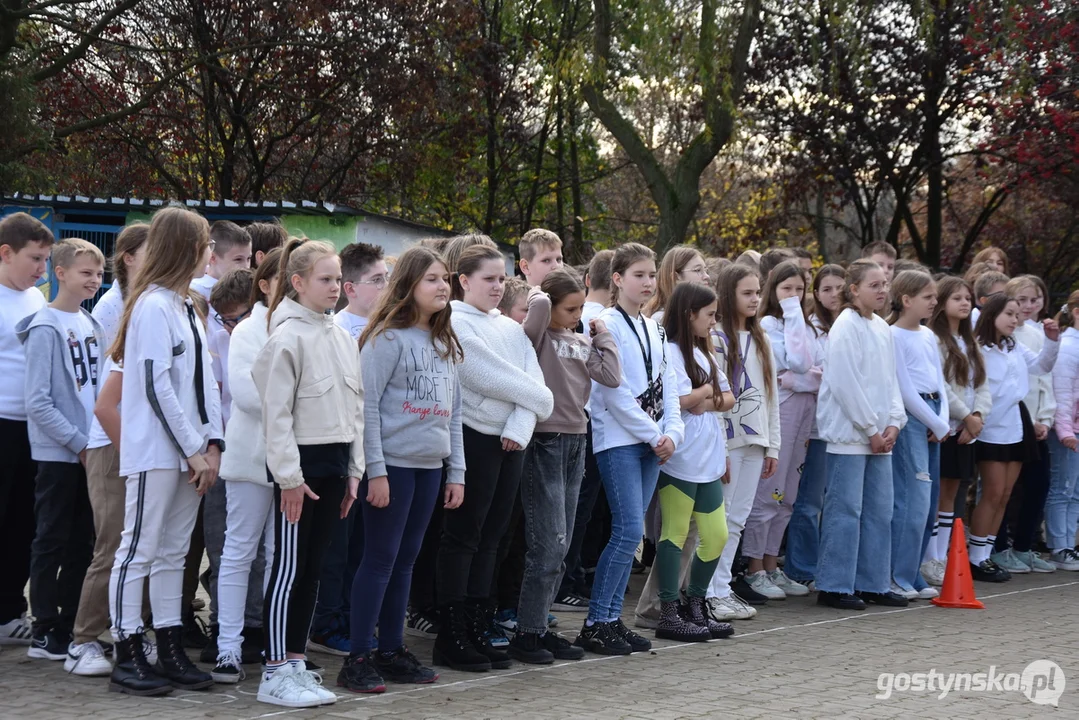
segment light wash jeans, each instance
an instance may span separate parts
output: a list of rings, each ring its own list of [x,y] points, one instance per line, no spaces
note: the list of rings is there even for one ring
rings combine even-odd
[[[1055,431],[1051,431],[1048,438],[1050,453],[1051,481],[1045,505],[1046,539],[1047,545],[1053,551],[1074,547],[1079,523],[1079,453],[1068,450],[1060,441]]]
[[[606,622],[620,618],[626,588],[629,580],[635,550],[642,540],[644,529],[644,512],[656,489],[659,475],[659,459],[647,442],[634,445],[612,448],[595,453],[612,518],[611,538],[601,554],[597,566],[589,606],[588,619],[594,622]]]
[[[813,438],[809,444],[788,529],[786,556],[784,571],[790,578],[806,583],[814,579],[817,565],[820,540],[820,520],[824,502],[827,477],[827,442]]]
[[[892,455],[892,466],[894,495],[891,528],[891,562],[892,578],[898,586],[907,591],[922,589],[925,585],[919,570],[924,551],[927,523],[931,535],[932,524],[928,520],[937,513],[934,497],[939,498],[940,444],[928,442],[928,427],[908,412],[906,424],[899,434]],[[927,399],[926,403],[933,410],[939,412],[940,401]]]
[[[821,525],[821,541],[815,581],[818,590],[839,593],[865,592],[884,593],[890,590],[891,546],[890,532],[893,504],[892,459],[889,455],[844,455],[827,453],[827,485]]]

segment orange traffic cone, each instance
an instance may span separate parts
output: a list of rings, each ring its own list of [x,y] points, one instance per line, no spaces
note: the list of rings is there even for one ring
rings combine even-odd
[[[961,518],[955,518],[952,531],[945,576],[940,596],[931,600],[934,605],[951,608],[984,609],[984,604],[976,599],[973,586],[963,524]]]

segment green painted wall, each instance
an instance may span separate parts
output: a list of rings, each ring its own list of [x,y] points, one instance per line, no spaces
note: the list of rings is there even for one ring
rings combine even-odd
[[[284,226],[291,235],[317,240],[323,240],[331,242],[339,251],[356,240],[358,218],[345,216],[328,217],[297,215],[285,215],[281,219]]]

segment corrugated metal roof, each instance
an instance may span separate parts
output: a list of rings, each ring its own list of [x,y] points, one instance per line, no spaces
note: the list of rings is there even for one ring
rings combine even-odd
[[[95,197],[79,195],[16,193],[2,195],[2,204],[21,204],[35,206],[49,205],[57,209],[112,210],[119,212],[137,211],[148,212],[177,202],[197,211],[238,213],[249,212],[276,216],[291,215],[349,216],[373,218],[412,228],[432,235],[447,236],[455,233],[434,226],[355,208],[343,204],[321,201],[304,200],[296,201],[283,199],[277,200],[245,201],[198,199],[181,200],[150,198]]]

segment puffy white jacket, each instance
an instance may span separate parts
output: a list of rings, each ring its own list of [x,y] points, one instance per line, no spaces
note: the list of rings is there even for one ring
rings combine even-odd
[[[828,443],[828,452],[835,454],[871,454],[869,438],[891,426],[901,429],[906,424],[907,416],[899,388],[891,330],[884,320],[875,315],[868,319],[849,307],[841,313],[830,330],[817,409],[817,420],[820,437]]]
[[[230,419],[225,431],[226,451],[222,456],[220,477],[227,481],[247,481],[267,484],[265,436],[263,431],[261,399],[251,373],[255,360],[269,338],[266,320],[267,309],[260,301],[252,307],[250,316],[237,325],[231,336],[230,343],[228,372],[232,404]]]
[[[1079,331],[1075,328],[1066,328],[1062,334],[1058,357],[1052,372],[1053,387],[1057,403],[1055,418],[1055,429],[1060,440],[1076,436],[1076,429],[1079,425]]]
[[[547,387],[534,349],[522,326],[495,310],[485,313],[463,301],[452,301],[451,324],[462,346],[464,360],[458,366],[461,389],[463,423],[478,432],[515,441],[523,447],[530,441],[538,420],[550,418],[554,405],[553,395]]]

